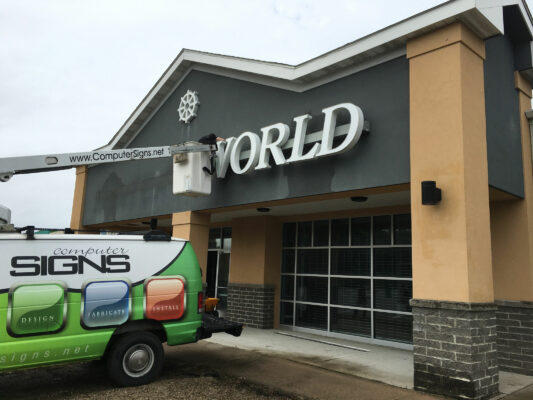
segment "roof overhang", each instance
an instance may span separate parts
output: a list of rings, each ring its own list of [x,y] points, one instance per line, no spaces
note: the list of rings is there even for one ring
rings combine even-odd
[[[209,53],[186,49],[182,50],[108,144],[102,148],[111,149],[127,147],[139,132],[190,71],[197,70],[301,92],[353,73],[404,55],[406,42],[410,39],[423,35],[454,22],[461,22],[483,39],[504,33],[504,22],[503,7],[517,5],[533,38],[533,27],[531,15],[524,0],[451,0],[385,28],[317,57],[297,65],[290,65]]]

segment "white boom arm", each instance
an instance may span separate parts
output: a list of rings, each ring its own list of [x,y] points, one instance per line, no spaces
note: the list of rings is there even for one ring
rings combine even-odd
[[[135,160],[142,160],[158,158],[170,157],[177,154],[200,152],[212,152],[216,151],[216,145],[175,145],[154,147],[96,151],[77,153],[67,153],[16,157],[0,158],[0,182],[7,182],[13,175],[18,174],[41,172],[73,168],[77,166],[99,164]]]

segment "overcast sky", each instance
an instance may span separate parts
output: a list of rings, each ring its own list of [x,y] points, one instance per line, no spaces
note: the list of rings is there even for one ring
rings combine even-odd
[[[3,0],[0,15],[0,157],[53,153],[90,151],[107,143],[183,47],[191,49],[291,64],[300,63],[443,2],[435,0],[331,0],[325,1],[279,0],[159,1],[109,0],[99,1]],[[16,176],[7,183],[0,183],[0,204],[12,209],[12,223],[17,226],[62,227],[69,226],[75,178],[74,170]]]

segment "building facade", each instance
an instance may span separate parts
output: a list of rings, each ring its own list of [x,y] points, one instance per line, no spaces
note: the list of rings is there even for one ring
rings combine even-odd
[[[158,218],[160,228],[191,241],[197,253],[211,296],[218,296],[227,317],[253,327],[294,329],[412,349],[414,356],[414,384],[417,389],[470,399],[487,398],[497,393],[499,370],[533,375],[533,180],[530,130],[525,112],[531,108],[533,24],[525,2],[451,1],[302,64],[293,66],[183,50],[109,143],[107,149],[148,147],[194,141],[210,132],[227,139],[219,148],[211,195],[200,198],[172,195],[173,167],[169,158],[78,168],[71,225],[77,229],[142,230],[151,218]],[[441,191],[440,201],[431,189],[422,196],[422,182],[434,182]]]

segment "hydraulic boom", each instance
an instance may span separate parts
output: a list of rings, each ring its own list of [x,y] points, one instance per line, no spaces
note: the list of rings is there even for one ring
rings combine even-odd
[[[50,171],[66,169],[84,165],[91,165],[116,162],[136,160],[142,160],[169,157],[179,154],[202,152],[210,152],[212,156],[216,150],[216,144],[185,144],[166,146],[111,150],[97,150],[89,152],[53,154],[43,155],[0,158],[0,182],[8,182],[14,174],[21,174]]]

